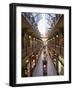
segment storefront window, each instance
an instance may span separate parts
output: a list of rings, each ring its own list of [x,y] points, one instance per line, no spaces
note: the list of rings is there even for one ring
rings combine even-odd
[[[58,67],[59,69],[58,68],[59,75],[64,75],[64,67],[58,60]]]
[[[27,77],[30,76],[30,61],[29,60],[31,59],[28,59],[24,62],[25,64],[23,68],[23,76]]]
[[[35,59],[33,59],[32,62],[32,68],[34,68],[35,64]]]

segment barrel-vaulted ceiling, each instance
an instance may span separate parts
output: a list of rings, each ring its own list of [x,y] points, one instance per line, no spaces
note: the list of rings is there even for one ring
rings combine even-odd
[[[45,21],[46,21],[46,27],[45,29],[46,33],[46,35],[49,39],[50,38],[55,34],[61,31],[64,27],[64,15],[59,14],[55,14],[51,13],[53,14],[49,13],[51,14],[47,13],[43,15],[42,13],[22,13],[22,28],[27,30],[30,35],[32,33],[38,37],[40,37],[41,34],[40,31],[43,32],[42,31],[41,29],[39,31],[38,25],[39,27],[39,22],[43,20],[42,19]],[[43,22],[41,22],[41,26],[42,25],[41,27],[43,27],[44,24],[42,24]],[[26,14],[28,17],[28,18],[26,18]],[[29,18],[29,20],[27,19]],[[42,17],[43,16],[45,17]],[[46,19],[43,19],[44,18]]]

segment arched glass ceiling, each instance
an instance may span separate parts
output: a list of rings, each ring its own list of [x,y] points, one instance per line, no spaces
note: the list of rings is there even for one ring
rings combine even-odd
[[[37,27],[39,31],[41,35],[41,36],[45,37],[47,33],[50,29],[51,27],[52,29],[55,25],[57,20],[60,18],[61,14],[57,14],[49,13],[51,14],[47,13],[43,13],[45,14],[39,13],[23,13],[23,16],[25,16],[29,18],[29,20],[34,24],[32,25],[36,25],[34,26]],[[36,29],[36,30],[37,30],[37,29]]]

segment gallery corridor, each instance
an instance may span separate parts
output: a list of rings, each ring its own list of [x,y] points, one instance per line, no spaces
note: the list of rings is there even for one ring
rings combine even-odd
[[[30,77],[47,76],[64,75],[64,16],[63,14],[43,13],[26,13],[22,12],[22,19],[21,17],[22,21],[22,51],[21,49],[22,55],[22,65],[21,69],[22,71],[21,76],[24,77]]]
[[[44,54],[44,50],[42,50],[42,52],[40,56],[36,67],[33,72],[33,76],[43,76],[43,66]],[[57,75],[56,70],[52,61],[48,53],[47,48],[46,49],[46,53],[47,57],[46,55],[47,65],[47,76],[50,76]]]

